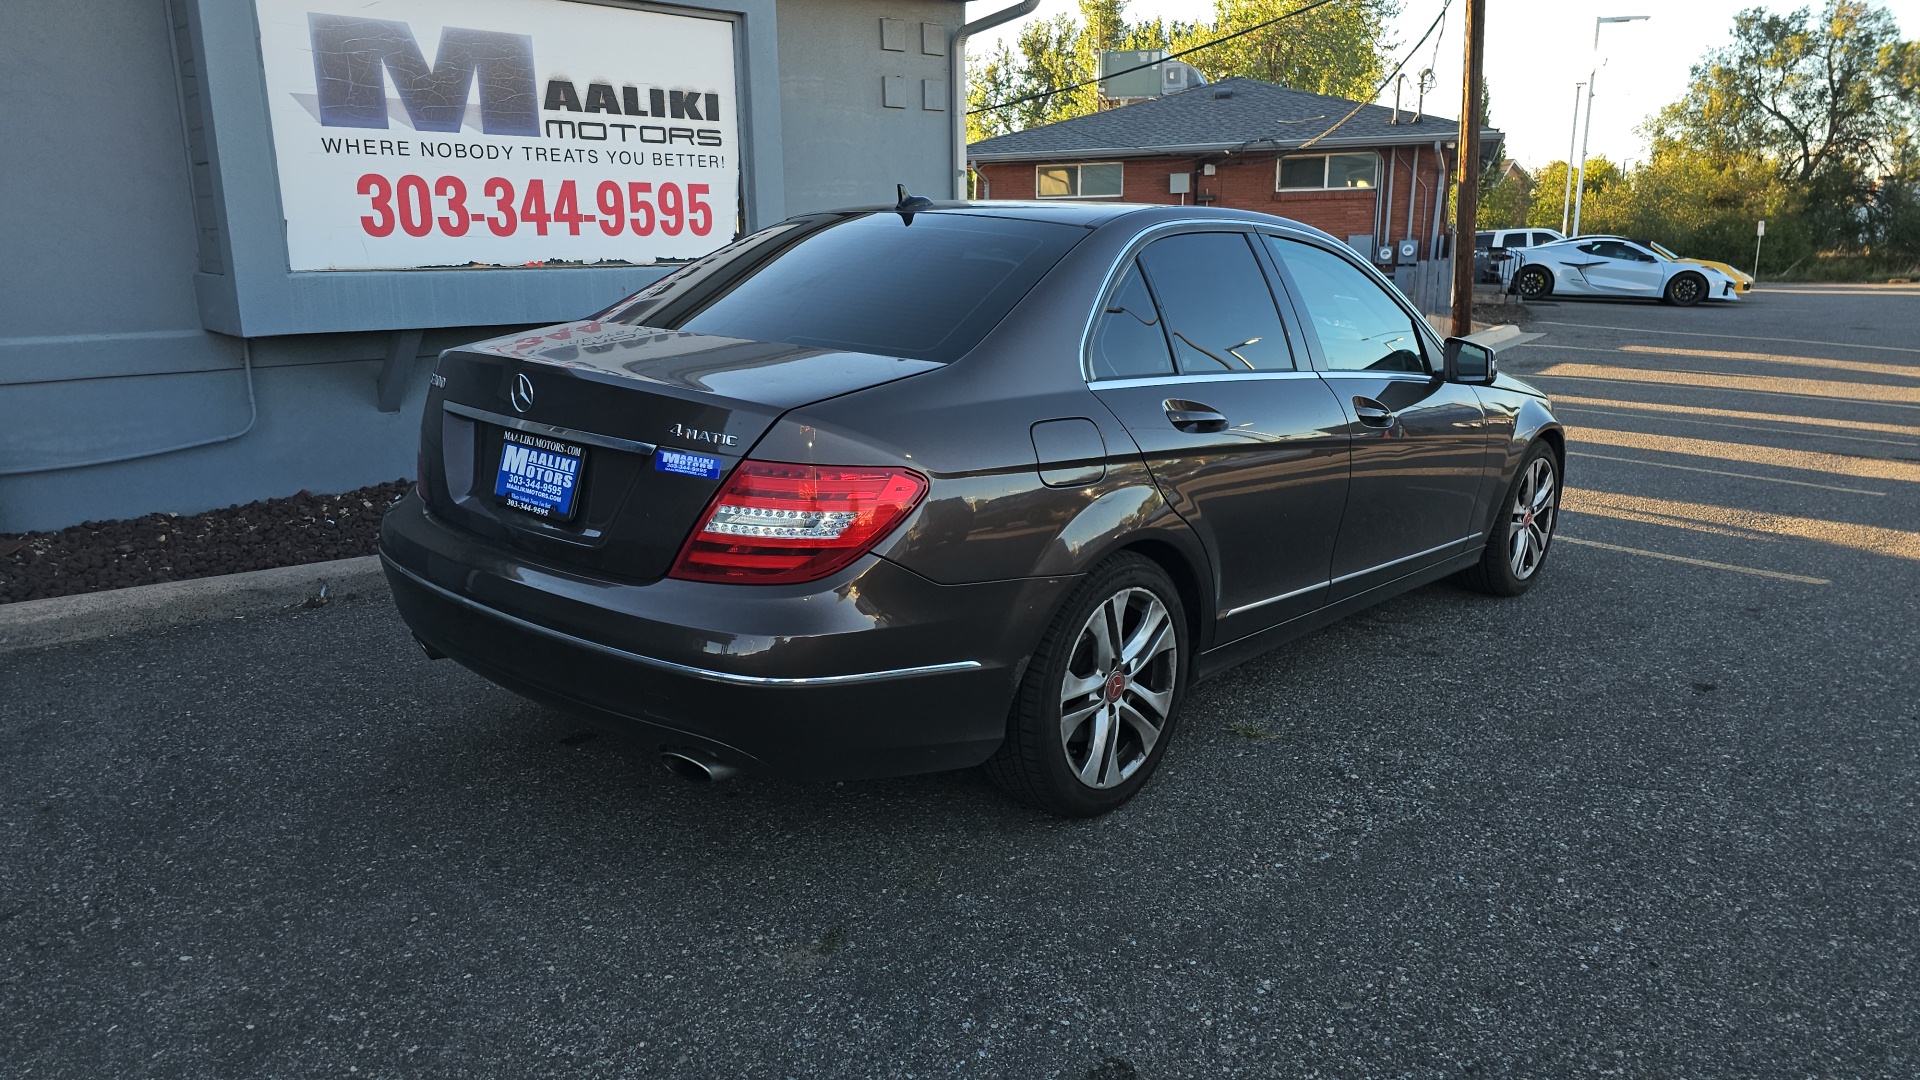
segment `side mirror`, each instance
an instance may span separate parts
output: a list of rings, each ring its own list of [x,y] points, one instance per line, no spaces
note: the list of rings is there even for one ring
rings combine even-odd
[[[1497,369],[1493,351],[1487,347],[1459,337],[1447,338],[1444,344],[1445,377],[1448,381],[1473,385],[1485,385],[1493,382]]]

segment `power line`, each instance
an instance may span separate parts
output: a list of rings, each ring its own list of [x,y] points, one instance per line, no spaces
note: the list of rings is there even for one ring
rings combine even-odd
[[[1202,44],[1169,54],[1158,60],[1076,83],[968,110],[967,116],[1005,108],[1057,94],[1067,93],[1107,79],[1158,66],[1168,61],[1192,54],[1303,14],[1338,0],[1315,0],[1305,6]]]
[[[1396,78],[1421,47],[1442,25],[1452,0],[1445,0],[1439,13],[1426,32],[1407,52],[1404,58],[1382,79],[1369,99],[1358,104],[1348,113],[1320,134],[1294,148],[1298,150],[1305,149],[1326,138],[1379,96],[1391,81]]]

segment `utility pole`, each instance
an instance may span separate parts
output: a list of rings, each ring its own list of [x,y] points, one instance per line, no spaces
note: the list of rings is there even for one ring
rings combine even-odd
[[[1452,336],[1463,337],[1472,333],[1472,304],[1474,281],[1474,251],[1477,216],[1483,51],[1485,24],[1485,0],[1465,0],[1465,30],[1464,81],[1458,142],[1458,188],[1455,235],[1453,245]]]

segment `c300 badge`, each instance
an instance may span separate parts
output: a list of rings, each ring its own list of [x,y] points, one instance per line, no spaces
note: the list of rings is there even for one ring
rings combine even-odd
[[[709,431],[688,427],[680,423],[675,423],[668,433],[674,436],[693,441],[706,442],[721,446],[735,446],[739,437],[718,432]]]

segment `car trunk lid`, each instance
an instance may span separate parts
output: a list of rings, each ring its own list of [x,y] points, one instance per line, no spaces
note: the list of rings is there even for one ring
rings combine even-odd
[[[437,369],[423,445],[441,467],[427,469],[429,506],[453,523],[554,561],[631,581],[650,581],[663,575],[726,476],[781,414],[792,408],[934,369],[937,363],[586,320],[467,346],[445,353]]]

